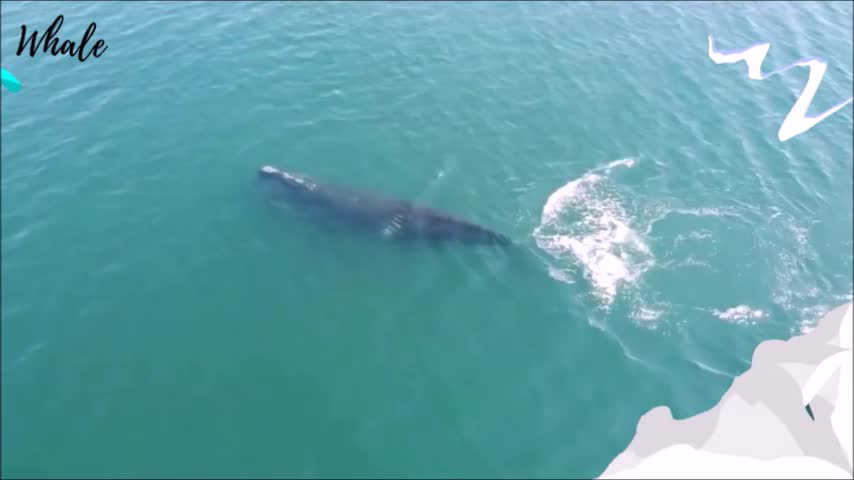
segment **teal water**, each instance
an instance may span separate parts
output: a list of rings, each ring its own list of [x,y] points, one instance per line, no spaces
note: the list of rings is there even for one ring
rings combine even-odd
[[[680,418],[709,409],[748,364],[759,341],[796,335],[852,294],[852,108],[848,106],[787,143],[777,141],[777,132],[808,78],[801,67],[762,81],[749,80],[745,64],[717,65],[708,58],[707,35],[728,51],[770,41],[765,72],[811,56],[829,63],[810,112],[815,115],[852,95],[852,3],[273,3],[3,3],[0,61],[24,86],[2,95],[2,473],[3,477],[592,477],[629,443],[641,413],[664,403]],[[263,202],[253,180],[264,164],[441,208],[504,233],[522,245],[511,253],[464,246],[400,248],[369,236],[321,230]],[[92,20],[109,50],[82,63],[70,58],[15,56],[22,23],[42,32],[60,12],[66,17],[59,37],[78,40]]]

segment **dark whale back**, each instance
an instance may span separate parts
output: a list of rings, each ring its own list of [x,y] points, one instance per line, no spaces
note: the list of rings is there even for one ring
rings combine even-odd
[[[512,241],[505,236],[484,227],[431,208],[417,205],[408,201],[386,197],[341,186],[319,184],[306,176],[282,171],[270,166],[265,166],[259,172],[259,178],[273,194],[282,198],[298,208],[312,210],[323,215],[332,215],[349,223],[373,229],[388,238],[411,241],[422,240],[432,242],[453,241],[470,244],[511,245]]]

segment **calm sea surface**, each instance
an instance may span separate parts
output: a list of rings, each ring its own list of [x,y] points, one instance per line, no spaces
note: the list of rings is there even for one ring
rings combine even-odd
[[[781,144],[776,133],[806,83],[808,69],[797,68],[762,81],[749,80],[745,63],[718,65],[708,58],[707,35],[728,51],[770,41],[764,72],[817,56],[829,64],[809,112],[817,114],[852,95],[852,3],[241,3],[91,3],[2,2],[2,65],[22,82],[21,92],[2,91],[2,476],[267,477],[588,477],[598,475],[631,440],[639,416],[656,405],[667,404],[679,418],[709,409],[749,363],[758,342],[797,335],[852,294],[852,107],[848,106],[800,136]],[[259,197],[254,175],[264,164],[442,209],[504,233],[520,244],[508,252],[453,244],[442,248],[395,245],[376,236],[317,227]],[[22,25],[42,32],[58,14],[66,15],[59,37],[78,41],[91,21],[109,49],[84,63],[65,57],[15,55]]]

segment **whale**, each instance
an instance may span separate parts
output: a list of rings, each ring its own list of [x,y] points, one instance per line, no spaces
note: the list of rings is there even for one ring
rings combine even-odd
[[[280,199],[302,211],[310,213],[312,218],[326,220],[330,218],[354,227],[375,233],[385,239],[408,242],[424,241],[433,244],[442,244],[450,242],[473,245],[509,246],[513,244],[511,239],[488,228],[435,209],[405,200],[393,198],[338,185],[320,183],[303,174],[285,171],[270,165],[263,165],[258,172],[258,180],[264,187],[264,191],[275,199]]]

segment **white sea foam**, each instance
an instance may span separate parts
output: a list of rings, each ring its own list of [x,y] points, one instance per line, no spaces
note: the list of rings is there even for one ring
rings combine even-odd
[[[713,310],[713,314],[719,318],[719,319],[736,323],[751,323],[762,319],[767,318],[767,313],[759,309],[755,309],[745,305],[739,305],[722,311],[718,310]]]
[[[612,162],[604,167],[592,170],[566,184],[551,194],[543,207],[540,224],[533,233],[537,245],[554,258],[560,260],[571,259],[580,264],[598,296],[606,306],[610,305],[622,284],[633,282],[652,265],[653,258],[645,241],[632,226],[628,215],[620,198],[609,185],[609,175],[615,167],[633,167],[636,159],[628,158]],[[561,266],[549,268],[552,275],[557,280],[566,281],[568,276]]]
[[[646,323],[653,322],[656,320],[664,313],[663,310],[655,309],[648,306],[640,306],[633,311],[632,316],[635,320]]]
[[[707,230],[695,230],[697,231],[692,231],[686,234],[679,233],[674,240],[674,244],[678,244],[690,241],[700,241],[710,239],[712,238],[712,234]]]
[[[724,216],[735,217],[739,217],[739,213],[732,209],[709,207],[704,207],[700,208],[675,208],[667,210],[666,215],[677,214],[694,216],[726,217]]]

